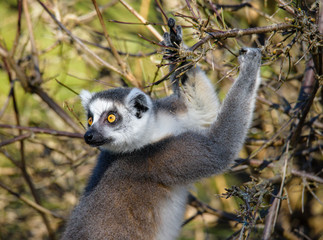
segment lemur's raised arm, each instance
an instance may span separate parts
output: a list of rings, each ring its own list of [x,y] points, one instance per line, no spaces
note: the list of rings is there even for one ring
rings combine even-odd
[[[102,151],[85,192],[70,217],[63,239],[147,239],[170,240],[178,236],[185,208],[187,193],[187,184],[223,171],[228,168],[240,151],[251,121],[257,89],[260,83],[259,71],[261,56],[259,49],[243,48],[239,57],[240,64],[240,73],[219,110],[219,103],[207,76],[198,68],[191,68],[179,79],[181,84],[172,96],[163,99],[153,100],[139,89],[120,88],[94,93],[83,91],[80,96],[88,117],[88,129],[84,136],[85,142],[94,147],[98,147]],[[181,41],[181,29],[170,22],[171,32],[165,35],[164,44],[178,48]]]
[[[186,132],[174,137],[165,139],[164,141],[156,144],[146,153],[149,159],[155,159],[156,164],[151,163],[148,167],[150,171],[141,171],[144,175],[147,174],[152,178],[157,179],[165,184],[181,184],[190,183],[202,178],[221,172],[228,168],[234,159],[238,156],[243,144],[252,119],[255,99],[258,87],[261,81],[259,74],[261,55],[260,51],[256,49],[245,48],[241,50],[239,58],[240,64],[240,71],[239,76],[231,88],[224,101],[216,120],[204,135],[192,132]]]
[[[160,102],[164,102],[171,99],[171,100],[176,102],[175,106],[184,106],[186,110],[184,115],[181,111],[176,115],[181,117],[179,120],[184,130],[194,130],[203,129],[210,126],[213,122],[220,108],[220,103],[212,85],[210,81],[203,71],[197,66],[194,63],[189,57],[181,56],[179,52],[190,51],[183,42],[182,39],[182,30],[181,26],[175,24],[175,19],[169,18],[168,24],[170,32],[164,32],[164,40],[160,43],[171,48],[164,51],[164,59],[169,60],[170,64],[171,80],[174,93],[171,97],[159,100]],[[166,104],[170,105],[168,101]]]

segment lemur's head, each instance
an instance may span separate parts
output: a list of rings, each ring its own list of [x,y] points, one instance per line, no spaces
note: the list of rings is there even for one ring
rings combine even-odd
[[[149,122],[153,114],[152,102],[149,96],[138,89],[119,88],[109,90],[95,93],[91,93],[85,90],[81,90],[80,97],[84,108],[87,114],[88,124],[88,129],[84,136],[85,142],[91,146],[109,150],[115,152],[128,152],[142,147],[144,141],[149,135],[149,131],[148,126],[150,126]]]

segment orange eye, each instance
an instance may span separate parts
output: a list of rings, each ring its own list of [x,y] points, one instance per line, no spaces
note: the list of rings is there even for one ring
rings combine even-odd
[[[110,123],[112,123],[116,121],[116,116],[113,114],[109,114],[107,118],[107,121]]]
[[[91,116],[88,120],[89,127],[90,126],[93,124],[93,120]]]

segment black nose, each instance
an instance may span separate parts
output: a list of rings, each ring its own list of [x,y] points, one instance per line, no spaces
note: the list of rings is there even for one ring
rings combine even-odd
[[[94,136],[92,132],[88,131],[87,131],[84,136],[85,142],[88,143],[92,141],[93,137]]]

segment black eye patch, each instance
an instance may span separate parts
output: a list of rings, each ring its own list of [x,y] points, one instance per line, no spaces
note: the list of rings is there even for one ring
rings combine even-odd
[[[122,116],[115,110],[111,110],[113,111],[108,111],[101,114],[100,119],[100,123],[103,124],[110,126],[115,126],[119,125],[122,121]]]

